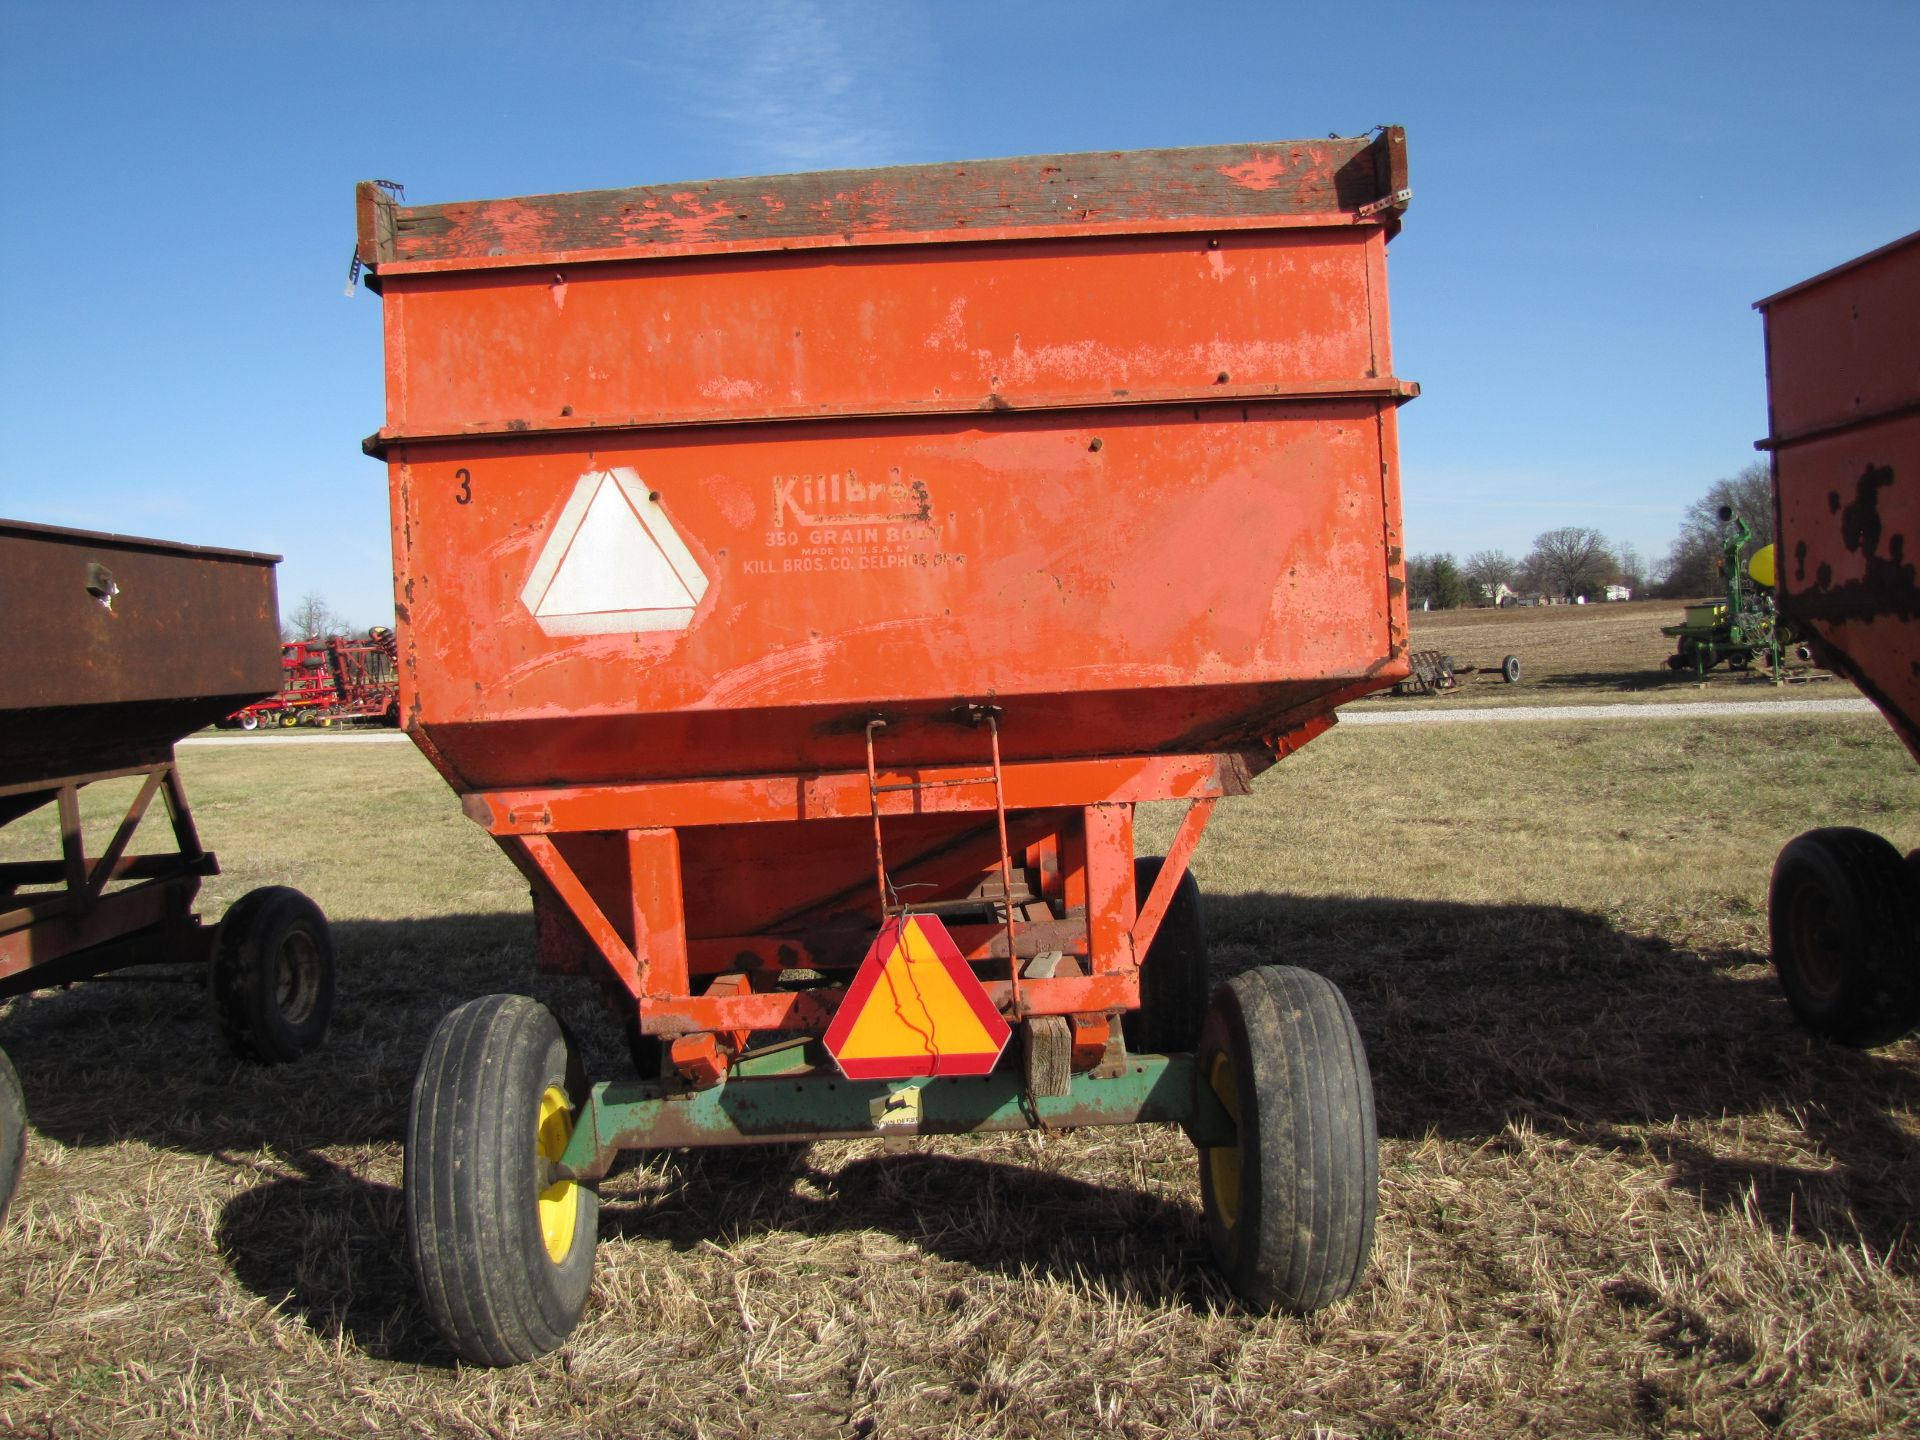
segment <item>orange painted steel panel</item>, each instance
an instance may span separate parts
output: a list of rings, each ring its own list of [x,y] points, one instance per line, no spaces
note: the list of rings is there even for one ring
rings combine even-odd
[[[1331,243],[1318,231],[978,245],[903,248],[824,265],[815,254],[757,257],[752,267],[706,259],[601,264],[546,272],[503,271],[388,282],[387,324],[408,337],[391,374],[385,439],[491,428],[743,421],[778,415],[998,409],[1065,397],[1100,405],[1141,395],[1229,387],[1232,396],[1326,385],[1363,390],[1390,371],[1373,347],[1366,252],[1384,242],[1379,230],[1354,228]],[[1262,291],[1276,298],[1223,326],[1222,307]],[[1125,325],[1113,323],[1114,297],[1128,296]]]
[[[1052,859],[1031,933],[1088,955],[1088,977],[988,984],[997,1005],[1086,1015],[1138,1004],[1131,805],[1160,797],[1210,802],[1323,728],[1333,707],[1407,673],[1395,407],[1417,389],[1392,373],[1384,251],[1406,201],[1404,135],[1015,160],[408,208],[362,186],[360,255],[385,301],[388,416],[368,447],[389,461],[403,705],[410,733],[550,903],[563,901],[653,1032],[824,1027],[835,992],[691,995],[718,966],[763,970],[785,953],[843,967],[848,937],[879,924],[866,774],[868,721],[884,715],[876,766],[887,789],[879,801],[889,875],[919,903],[958,904],[1005,881],[982,707],[992,707],[1005,770],[1007,845]],[[1009,948],[1003,928],[960,924],[976,957]]]
[[[1377,405],[1346,401],[1114,413],[1074,424],[1069,417],[1027,416],[943,426],[921,421],[731,429],[590,452],[524,442],[395,464],[404,703],[474,786],[613,778],[597,767],[615,748],[643,747],[658,775],[754,773],[851,764],[859,748],[852,722],[875,708],[924,705],[937,714],[968,698],[1000,705],[1009,759],[1208,748],[1273,708],[1366,678],[1394,679],[1395,593],[1381,539],[1388,529]],[[524,595],[581,476],[628,471],[644,485],[704,572],[706,588],[681,628],[561,637],[546,633]],[[906,500],[816,500],[806,482],[844,485],[848,473],[910,486]],[[551,720],[564,719],[583,756],[549,753]],[[796,712],[738,727],[710,723],[719,715]],[[978,753],[969,734],[929,755]],[[1171,711],[1137,695],[1180,691]]]
[[[656,827],[734,825],[775,822],[863,819],[870,813],[866,775],[841,773],[718,781],[678,781],[554,789],[477,792],[466,801],[467,814],[499,835],[564,830],[621,830]],[[1073,805],[1086,798],[1115,803],[1160,799],[1198,799],[1247,794],[1251,775],[1240,755],[1113,757],[1007,767],[1007,805],[1014,810]],[[900,771],[884,766],[879,775],[883,785],[911,781],[934,788],[882,794],[879,804],[883,817],[978,810],[978,799],[955,793],[954,780],[964,778],[991,783],[977,768],[947,767]]]
[[[1920,488],[1920,232],[1758,303],[1765,319],[1771,435],[1760,447],[1771,451],[1776,493],[1780,608],[1812,637],[1822,659],[1857,682],[1886,715],[1916,758],[1920,758]]]

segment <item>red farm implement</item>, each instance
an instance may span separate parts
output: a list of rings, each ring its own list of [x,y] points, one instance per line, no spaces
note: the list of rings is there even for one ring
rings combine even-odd
[[[256,702],[217,723],[222,728],[254,730],[263,726],[331,725],[336,722],[365,721],[392,726],[399,724],[397,657],[393,630],[376,626],[363,637],[336,636],[284,642],[281,647],[282,684],[276,694]]]
[[[388,413],[367,447],[389,466],[403,714],[416,742],[532,883],[544,967],[595,977],[634,1039],[638,1075],[586,1083],[550,1015],[519,996],[471,1001],[435,1031],[416,1084],[406,1158],[411,1245],[429,1312],[462,1357],[510,1364],[561,1345],[586,1302],[600,1179],[620,1150],[1171,1121],[1193,1136],[1215,1255],[1251,1303],[1311,1311],[1351,1292],[1372,1246],[1376,1150],[1369,1071],[1343,997],[1319,975],[1272,965],[1212,987],[1191,856],[1216,805],[1333,723],[1334,707],[1408,675],[1395,409],[1417,391],[1392,371],[1384,257],[1408,198],[1402,132],[1368,138],[1031,158],[413,207],[361,186],[358,255],[384,302]],[[1166,857],[1134,857],[1134,806],[1175,799],[1186,813]]]

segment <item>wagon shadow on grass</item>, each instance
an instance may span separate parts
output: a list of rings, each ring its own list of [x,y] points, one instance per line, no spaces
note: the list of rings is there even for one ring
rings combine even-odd
[[[775,1233],[821,1243],[880,1231],[954,1264],[1015,1277],[1048,1277],[1132,1302],[1219,1310],[1233,1307],[1231,1294],[1208,1265],[1198,1209],[1138,1192],[1015,1164],[938,1154],[882,1152],[828,1171],[810,1165],[807,1146],[656,1157],[637,1183],[631,1164],[610,1181],[600,1217],[600,1241],[652,1242],[684,1254]],[[450,1368],[454,1358],[433,1331],[417,1298],[406,1249],[403,1197],[397,1186],[367,1179],[317,1153],[301,1152],[278,1163],[279,1178],[252,1188],[223,1207],[216,1239],[238,1282],[325,1336],[344,1338],[377,1360]]]
[[[1773,1230],[1839,1246],[1864,1243],[1900,1273],[1920,1273],[1911,1217],[1920,1209],[1920,1145],[1891,1117],[1920,1099],[1920,1074],[1896,1055],[1852,1050],[1808,1035],[1793,1021],[1763,952],[1737,948],[1678,948],[1658,937],[1619,930],[1600,915],[1567,907],[1254,895],[1209,897],[1208,920],[1216,978],[1275,960],[1322,971],[1343,987],[1368,1048],[1382,1135],[1498,1142],[1514,1122],[1585,1145],[1656,1155],[1672,1183],[1715,1208],[1756,1211]],[[1821,1151],[1832,1163],[1817,1168],[1709,1148],[1669,1133],[1675,1121],[1784,1116],[1797,1149]]]
[[[683,1253],[776,1232],[822,1239],[880,1231],[949,1262],[1015,1277],[1040,1276],[1098,1289],[1106,1295],[1149,1304],[1177,1303],[1204,1310],[1232,1307],[1231,1294],[1206,1263],[1207,1246],[1197,1205],[1141,1191],[1127,1177],[1112,1185],[1031,1164],[920,1150],[899,1140],[841,1165],[816,1164],[811,1147],[752,1147],[655,1157],[640,1193],[602,1203],[601,1235],[658,1242]],[[1073,1165],[1085,1157],[1057,1155]]]
[[[1754,951],[1680,950],[1573,908],[1249,895],[1211,897],[1207,914],[1216,981],[1256,964],[1284,961],[1323,971],[1344,987],[1369,1048],[1383,1135],[1500,1141],[1515,1120],[1581,1144],[1654,1152],[1676,1184],[1715,1206],[1755,1209],[1773,1229],[1843,1246],[1863,1241],[1904,1274],[1920,1270],[1909,1232],[1920,1149],[1889,1116],[1915,1100],[1915,1074],[1901,1059],[1844,1050],[1800,1033]],[[0,1037],[21,1073],[35,1130],[70,1147],[137,1141],[270,1177],[223,1204],[215,1238],[239,1282],[313,1326],[390,1361],[448,1363],[418,1306],[406,1259],[398,1159],[414,1068],[434,1023],[457,1002],[495,989],[536,993],[574,1026],[595,1076],[625,1074],[624,1044],[587,985],[533,976],[531,923],[518,914],[339,924],[342,987],[334,1032],[323,1054],[271,1071],[227,1060],[192,985],[112,985],[35,998],[0,1015]],[[1018,1163],[888,1148],[829,1171],[800,1150],[678,1157],[610,1185],[601,1232],[689,1249],[775,1231],[824,1236],[877,1229],[955,1263],[1208,1308],[1226,1304],[1192,1205]],[[1659,1133],[1668,1121],[1789,1113],[1833,1165],[1815,1170],[1722,1152]]]

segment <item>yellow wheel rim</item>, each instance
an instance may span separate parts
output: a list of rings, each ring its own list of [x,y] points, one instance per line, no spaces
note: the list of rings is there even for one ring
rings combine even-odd
[[[565,1260],[573,1246],[578,1216],[578,1182],[561,1179],[545,1185],[539,1192],[538,1209],[543,1242],[550,1260],[557,1264]],[[540,1162],[539,1173],[543,1179],[564,1154],[572,1132],[571,1107],[565,1092],[556,1086],[548,1086],[541,1096],[536,1142],[536,1159]]]
[[[1238,1143],[1232,1146],[1208,1147],[1206,1156],[1214,1204],[1224,1227],[1230,1231],[1237,1225],[1241,1201],[1241,1152]],[[1240,1119],[1235,1068],[1229,1055],[1222,1051],[1214,1054],[1208,1072],[1209,1086],[1238,1130]]]

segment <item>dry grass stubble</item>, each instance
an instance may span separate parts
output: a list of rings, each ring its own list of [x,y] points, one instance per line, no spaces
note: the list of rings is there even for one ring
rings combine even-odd
[[[428,1030],[452,1003],[497,988],[539,993],[585,1036],[597,1074],[623,1065],[620,1041],[583,987],[533,978],[520,881],[410,750],[368,747],[191,752],[185,765],[201,826],[224,860],[209,914],[257,883],[302,884],[336,920],[343,994],[328,1050],[284,1071],[228,1061],[190,984],[114,983],[18,1000],[0,1009],[0,1040],[18,1064],[34,1119],[25,1184],[0,1251],[0,1429],[53,1435],[276,1434],[1055,1435],[1893,1434],[1910,1428],[1920,1393],[1920,1131],[1914,1115],[1920,1042],[1863,1056],[1812,1041],[1792,1026],[1764,965],[1764,884],[1774,850],[1800,828],[1863,819],[1905,846],[1920,843],[1920,777],[1876,720],[1336,731],[1263,779],[1256,798],[1223,808],[1198,860],[1218,976],[1278,959],[1325,970],[1347,989],[1373,1060],[1383,1136],[1382,1218],[1373,1268],[1355,1299],[1307,1321],[1241,1312],[1207,1264],[1190,1146],[1160,1128],[636,1160],[607,1182],[596,1287],[586,1320],[561,1355],[506,1374],[453,1368],[419,1312],[406,1268],[398,1185],[407,1088]]]

